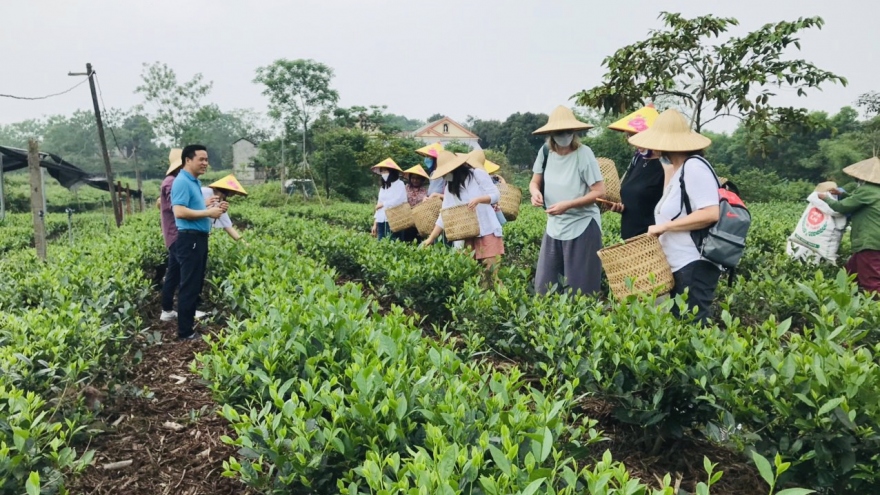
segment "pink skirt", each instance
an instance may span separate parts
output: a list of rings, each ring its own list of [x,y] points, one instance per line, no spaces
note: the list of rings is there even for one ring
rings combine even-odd
[[[480,260],[497,257],[504,254],[504,246],[503,239],[493,234],[480,237],[465,239],[465,246],[473,250],[475,259]]]

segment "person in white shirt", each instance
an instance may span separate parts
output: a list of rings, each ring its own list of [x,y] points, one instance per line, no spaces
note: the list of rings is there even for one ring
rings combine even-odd
[[[247,193],[232,173],[215,182],[206,187],[201,188],[202,193],[207,205],[214,201],[226,202],[228,197],[236,195],[247,196]],[[212,229],[222,228],[228,233],[233,240],[242,242],[243,244],[248,245],[234,226],[226,211],[217,219],[211,221]]]
[[[374,222],[370,233],[380,240],[389,236],[391,240],[401,240],[402,232],[396,233],[391,232],[387,219],[386,210],[408,202],[406,188],[400,177],[402,171],[392,158],[387,158],[370,169],[381,177],[379,193],[374,215]]]
[[[487,279],[497,283],[497,266],[504,252],[501,225],[491,205],[500,201],[500,193],[487,172],[480,167],[485,159],[482,151],[476,151],[464,156],[459,156],[447,151],[439,151],[438,166],[431,178],[444,178],[446,182],[442,210],[463,204],[475,211],[479,225],[479,236],[465,240],[465,246],[473,250],[473,256],[486,266]],[[443,231],[444,226],[441,209],[441,215],[438,219],[433,231],[423,243],[423,247],[433,244]]]
[[[712,316],[711,309],[721,270],[719,266],[702,258],[698,246],[703,232],[719,220],[720,210],[719,183],[713,169],[703,157],[703,150],[711,144],[711,140],[692,130],[685,117],[676,110],[668,109],[657,118],[652,127],[629,138],[629,143],[643,149],[650,149],[660,152],[665,175],[664,194],[655,208],[655,225],[649,226],[648,233],[659,237],[659,241],[673,273],[674,287],[671,293],[672,297],[688,292],[687,303],[689,309],[697,308],[696,317],[700,324],[706,324]],[[678,306],[672,310],[678,317]]]

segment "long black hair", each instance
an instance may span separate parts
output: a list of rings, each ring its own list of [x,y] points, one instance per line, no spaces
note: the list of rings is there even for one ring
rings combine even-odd
[[[467,181],[473,178],[473,169],[469,164],[465,164],[455,169],[452,173],[454,177],[447,184],[449,191],[460,200],[460,194],[462,189]]]
[[[397,181],[400,177],[399,172],[393,169],[386,169],[390,173],[387,180],[380,178],[381,184],[381,188],[384,189],[388,188],[393,182]]]

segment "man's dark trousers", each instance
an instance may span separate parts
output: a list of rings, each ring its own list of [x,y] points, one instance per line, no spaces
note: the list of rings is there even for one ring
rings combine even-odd
[[[186,338],[193,334],[196,309],[203,286],[205,277],[208,253],[208,233],[190,230],[180,230],[174,246],[180,266],[180,284],[178,296],[178,338]]]

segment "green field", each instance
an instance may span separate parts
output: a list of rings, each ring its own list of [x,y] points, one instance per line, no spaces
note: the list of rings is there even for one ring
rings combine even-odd
[[[618,301],[562,295],[535,297],[531,286],[544,220],[541,211],[524,205],[520,218],[504,226],[507,253],[500,276],[504,286],[490,293],[480,288],[480,265],[456,251],[376,241],[369,234],[371,205],[279,203],[273,195],[258,193],[229,210],[251,246],[236,245],[224,235],[213,236],[206,297],[216,313],[208,343],[198,346],[190,370],[205,381],[228,433],[220,439],[234,454],[216,463],[209,476],[239,479],[254,493],[670,494],[680,472],[682,493],[771,493],[764,479],[780,476],[776,488],[805,487],[824,493],[875,493],[880,487],[880,310],[835,266],[809,267],[788,260],[783,247],[804,206],[795,203],[755,204],[748,248],[734,285],[719,285],[717,325],[703,329],[667,314],[674,301]],[[71,246],[64,214],[48,216],[49,258],[44,264],[33,255],[29,215],[11,215],[0,228],[0,494],[51,493],[101,472],[89,439],[109,434],[94,424],[106,422],[130,376],[129,364],[172,335],[154,336],[156,298],[149,281],[164,252],[155,209],[108,233],[101,213],[80,214]],[[619,241],[619,220],[611,213],[602,216],[605,245]],[[87,402],[87,386],[106,394],[103,412]],[[704,454],[716,474],[704,471]],[[849,236],[840,252],[846,260]]]

